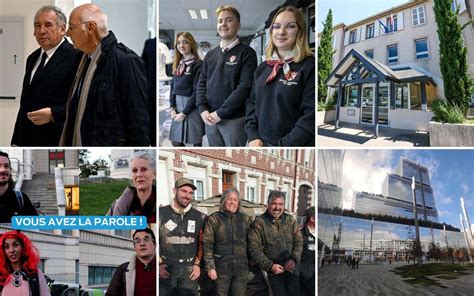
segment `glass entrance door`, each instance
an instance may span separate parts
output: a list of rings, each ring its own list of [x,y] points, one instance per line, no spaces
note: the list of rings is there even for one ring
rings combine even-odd
[[[382,125],[388,125],[388,120],[389,100],[389,86],[387,85],[381,85],[379,88],[379,94],[378,109],[379,113],[378,117],[378,123]]]
[[[374,86],[363,86],[362,91],[362,100],[361,104],[362,106],[361,119],[361,123],[365,123],[372,124],[373,122],[374,100]]]

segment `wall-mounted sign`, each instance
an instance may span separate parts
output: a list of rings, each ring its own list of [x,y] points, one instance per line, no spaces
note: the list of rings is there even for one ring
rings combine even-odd
[[[355,110],[353,109],[348,109],[347,112],[347,116],[355,116]]]

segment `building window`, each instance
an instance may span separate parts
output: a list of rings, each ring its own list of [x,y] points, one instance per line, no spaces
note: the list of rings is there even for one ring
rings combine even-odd
[[[285,149],[284,158],[286,160],[291,160],[291,150],[287,149],[286,151]]]
[[[197,189],[194,192],[194,199],[197,200],[204,200],[204,190],[203,181],[201,180],[193,180],[194,184],[195,185]]]
[[[311,151],[309,150],[304,150],[304,166],[307,167],[311,167],[310,163],[311,157]]]
[[[357,35],[357,30],[352,30],[354,31],[350,31],[349,40],[349,44],[351,44],[356,43]]]
[[[112,278],[113,273],[114,273],[116,268],[112,267],[90,266],[88,268],[88,284],[89,286],[96,285],[108,285],[110,282]]]
[[[346,99],[345,106],[349,107],[353,107],[357,106],[358,91],[358,87],[356,86],[348,86],[346,89]]]
[[[421,107],[421,88],[419,84],[411,83],[410,86],[410,109],[413,110],[422,110]]]
[[[427,58],[429,55],[428,51],[428,47],[427,38],[423,38],[421,39],[415,40],[416,58],[417,59]]]
[[[399,83],[395,84],[395,102],[396,108],[401,109],[409,109],[409,91],[408,84],[406,83],[397,84]]]
[[[366,56],[373,59],[374,57],[374,50],[372,49],[370,50],[366,50],[364,53]]]
[[[396,43],[395,45],[393,45],[387,46],[387,63],[390,64],[394,64],[398,62],[398,47]]]
[[[255,187],[248,186],[247,189],[247,193],[246,200],[254,203],[256,202],[255,197]]]
[[[366,31],[366,39],[369,39],[374,38],[375,26],[375,24],[373,23],[368,25],[367,24]]]
[[[62,169],[65,165],[65,150],[61,150],[57,149],[59,150],[50,150],[48,151],[49,155],[49,172],[50,174],[54,174],[54,169],[57,167],[61,167]]]
[[[425,24],[426,20],[425,15],[424,6],[422,6],[412,9],[412,25],[415,26]]]
[[[398,20],[397,15],[392,15],[386,19],[386,26],[389,31],[389,32],[393,32],[397,31],[398,27]]]

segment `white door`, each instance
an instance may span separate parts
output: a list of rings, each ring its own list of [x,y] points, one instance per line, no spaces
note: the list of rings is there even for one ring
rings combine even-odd
[[[0,17],[0,99],[4,100],[6,99],[11,100],[20,99],[25,63],[24,44],[24,20],[20,17]]]

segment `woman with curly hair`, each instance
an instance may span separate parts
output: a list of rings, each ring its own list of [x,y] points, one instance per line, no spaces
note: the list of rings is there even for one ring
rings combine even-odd
[[[51,296],[44,276],[40,269],[38,269],[39,256],[38,252],[31,242],[28,237],[19,231],[10,231],[1,235],[0,240],[2,247],[0,250],[0,296]]]

